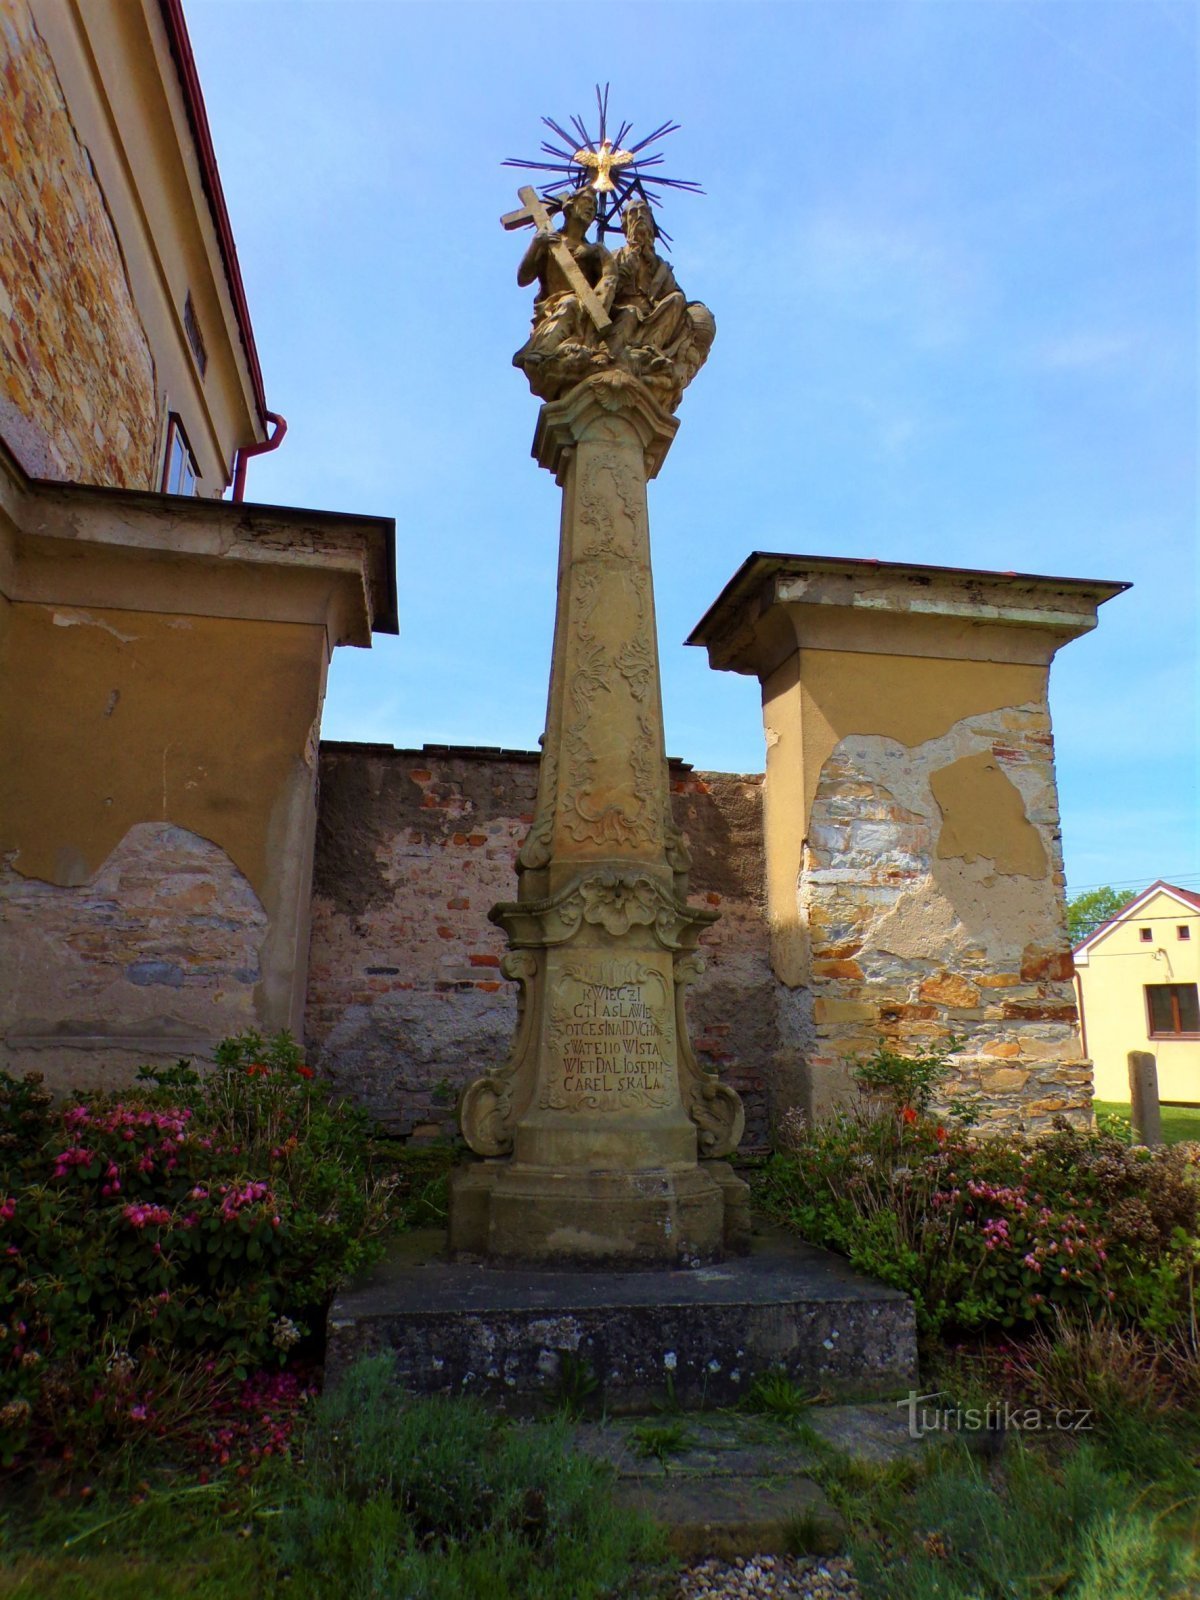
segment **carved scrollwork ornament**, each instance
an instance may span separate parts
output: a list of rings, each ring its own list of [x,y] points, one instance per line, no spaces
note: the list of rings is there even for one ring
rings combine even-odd
[[[557,782],[557,762],[552,752],[542,755],[536,815],[517,854],[518,867],[528,870],[540,870],[550,863],[553,828],[553,806]]]
[[[477,1155],[494,1158],[511,1154],[517,1112],[514,1097],[517,1075],[531,1042],[532,1024],[531,987],[538,972],[538,960],[530,950],[515,950],[507,953],[501,960],[500,971],[506,978],[519,983],[517,1025],[511,1050],[504,1064],[491,1073],[474,1080],[465,1088],[459,1100],[458,1117],[464,1140]]]
[[[685,1109],[698,1130],[699,1153],[703,1159],[716,1159],[730,1155],[739,1143],[744,1129],[745,1115],[740,1096],[730,1087],[720,1082],[715,1068],[701,1065],[692,1049],[686,1023],[685,990],[703,973],[705,962],[699,951],[676,956],[674,969],[677,1042],[680,1090]]]

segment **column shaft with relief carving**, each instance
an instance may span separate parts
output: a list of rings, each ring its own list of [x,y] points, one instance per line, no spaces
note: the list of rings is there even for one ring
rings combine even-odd
[[[687,905],[687,851],[669,810],[645,484],[658,470],[677,427],[640,380],[608,367],[541,409],[533,453],[563,488],[557,615],[536,817],[519,855],[519,898],[493,908],[511,943],[501,970],[521,985],[520,1013],[512,1050],[504,1065],[468,1085],[459,1108],[464,1137],[484,1160],[461,1169],[452,1190],[451,1247],[459,1253],[506,1259],[667,1263],[710,1258],[745,1244],[745,1188],[722,1160],[736,1145],[744,1123],[739,1098],[696,1062],[688,1040],[682,994],[702,967],[696,941],[716,914]]]

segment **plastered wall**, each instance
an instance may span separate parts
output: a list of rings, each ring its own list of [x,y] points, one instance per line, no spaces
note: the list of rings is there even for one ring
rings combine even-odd
[[[296,908],[307,903],[315,809],[315,727],[325,680],[325,630],[311,625],[21,603],[7,605],[0,675],[0,963],[0,1057],[9,1070],[41,1069],[58,1085],[126,1075],[149,1057],[210,1050],[218,1038],[246,1026],[301,1026],[295,971],[305,971],[306,945],[297,943]]]
[[[490,906],[515,894],[514,858],[534,813],[537,757],[522,752],[422,751],[334,744],[322,748],[307,1017],[310,1058],[399,1135],[428,1137],[453,1127],[455,1099],[463,1084],[506,1057],[515,1018],[515,986],[499,976],[505,938],[486,918]],[[767,1140],[781,989],[770,972],[763,904],[760,778],[690,772],[674,766],[671,775],[674,815],[687,834],[693,856],[692,899],[720,910],[721,919],[703,940],[708,970],[688,992],[692,1037],[698,1057],[715,1062],[747,1103],[745,1150],[763,1149]]]
[[[846,1096],[848,1055],[868,1053],[881,1037],[906,1047],[956,1034],[967,1042],[956,1058],[959,1090],[978,1092],[985,1120],[1045,1127],[1057,1113],[1087,1117],[1091,1084],[1080,1046],[1063,906],[1063,872],[1044,665],[807,649],[796,652],[764,685],[769,902],[776,972],[795,993],[785,1057],[794,1063],[787,1077],[803,1109],[819,1116]]]

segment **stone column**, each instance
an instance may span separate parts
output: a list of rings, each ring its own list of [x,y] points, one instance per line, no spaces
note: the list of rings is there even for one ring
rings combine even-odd
[[[688,641],[707,646],[711,665],[760,677],[766,738],[765,843],[772,964],[785,992],[776,1113],[792,1103],[819,1117],[851,1093],[850,1060],[886,1039],[902,1050],[955,1035],[966,1043],[956,1058],[959,1091],[979,1093],[984,1121],[1043,1128],[1060,1112],[1082,1121],[1090,1116],[1091,1072],[1080,1045],[1065,913],[1061,842],[1048,699],[1049,665],[1058,647],[1095,627],[1097,607],[1127,584],[817,557],[755,554],[736,574]]]
[[[669,809],[645,485],[658,470],[678,426],[637,379],[612,367],[541,408],[533,454],[563,488],[557,615],[536,817],[519,855],[519,897],[492,910],[511,942],[502,971],[521,984],[520,1019],[507,1063],[468,1086],[459,1108],[464,1137],[485,1160],[459,1171],[452,1187],[450,1241],[453,1251],[505,1259],[666,1263],[711,1258],[743,1242],[746,1190],[721,1159],[737,1145],[743,1118],[738,1096],[697,1064],[688,1041],[682,993],[701,969],[696,941],[715,913],[686,904],[687,854]]]

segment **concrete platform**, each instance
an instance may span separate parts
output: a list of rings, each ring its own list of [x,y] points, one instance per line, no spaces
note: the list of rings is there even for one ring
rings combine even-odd
[[[648,1410],[666,1401],[688,1410],[728,1405],[742,1398],[757,1375],[782,1369],[797,1383],[832,1398],[878,1399],[906,1391],[917,1382],[915,1311],[906,1296],[855,1273],[839,1258],[778,1233],[756,1236],[750,1255],[695,1269],[630,1271],[504,1268],[449,1263],[444,1234],[408,1234],[370,1279],[337,1297],[328,1318],[327,1370],[334,1375],[362,1354],[391,1349],[404,1385],[418,1393],[475,1393],[519,1410],[566,1399],[615,1414]]]

